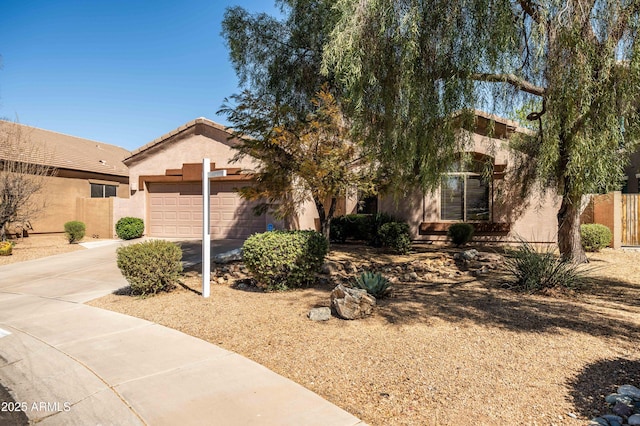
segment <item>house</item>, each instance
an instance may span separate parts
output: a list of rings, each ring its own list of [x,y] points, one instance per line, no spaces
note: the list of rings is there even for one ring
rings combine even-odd
[[[123,160],[130,155],[129,151],[116,146],[6,121],[0,121],[0,161],[9,159],[46,165],[52,167],[52,172],[44,178],[44,190],[36,194],[36,202],[43,206],[40,213],[30,223],[33,233],[64,233],[64,223],[73,220],[82,220],[86,225],[86,236],[113,237],[114,221],[118,219],[117,213],[122,206],[121,201],[129,197],[129,183],[128,170]],[[16,140],[29,149],[14,148]]]
[[[474,225],[476,238],[491,241],[517,241],[522,238],[532,242],[557,242],[557,222],[556,215],[562,199],[550,191],[546,194],[530,190],[527,196],[523,196],[523,188],[519,173],[526,160],[522,154],[508,148],[508,140],[516,134],[528,133],[515,122],[476,110],[476,128],[472,131],[461,129],[461,137],[467,138],[466,162],[458,164],[451,172],[442,177],[440,187],[433,193],[427,193],[417,190],[400,197],[384,196],[378,198],[378,211],[392,214],[408,222],[414,240],[433,241],[444,241],[450,224],[458,222],[469,222]],[[484,171],[488,163],[491,172],[489,176]]]
[[[61,232],[64,221],[81,220],[87,223],[87,235],[113,236],[114,221],[123,216],[141,217],[145,223],[145,234],[152,237],[196,239],[202,236],[202,159],[211,159],[211,170],[227,170],[227,176],[211,179],[211,238],[244,238],[253,233],[285,228],[285,224],[269,215],[257,216],[252,212],[257,203],[242,199],[235,189],[252,184],[256,160],[245,158],[237,163],[231,160],[237,152],[232,148],[240,142],[226,127],[205,118],[198,118],[131,152],[113,146],[25,126],[31,141],[47,153],[47,163],[56,167],[56,174],[47,178],[47,212],[34,223],[34,232]],[[416,190],[401,197],[386,195],[359,200],[356,193],[338,201],[338,214],[355,213],[365,207],[367,213],[383,212],[390,213],[408,222],[415,240],[445,240],[448,227],[453,223],[463,221],[474,223],[478,236],[491,241],[515,241],[520,238],[541,242],[556,241],[556,214],[561,200],[553,194],[532,193],[526,198],[522,197],[517,177],[522,156],[509,149],[507,141],[515,134],[526,132],[514,122],[476,110],[477,125],[474,131],[460,130],[468,141],[467,157],[470,161],[443,177],[441,187],[433,194]],[[288,225],[300,229],[313,229],[318,227],[318,216],[314,205],[310,200]],[[491,164],[491,175],[487,177],[480,169]]]
[[[227,176],[211,179],[211,210],[210,217],[212,238],[244,238],[255,232],[263,232],[268,228],[282,228],[283,224],[270,216],[255,216],[252,210],[256,203],[242,199],[235,189],[251,184],[253,178],[250,172],[256,165],[255,160],[247,159],[234,163],[230,162],[236,152],[231,148],[239,142],[225,127],[205,118],[198,118],[158,138],[133,152],[123,162],[128,168],[131,181],[131,196],[129,202],[129,210],[132,215],[143,218],[145,222],[145,233],[151,237],[202,238],[202,161],[204,157],[211,160],[211,170],[227,170]]]
[[[355,213],[365,205],[367,213],[382,212],[390,213],[408,222],[415,240],[445,240],[449,224],[461,221],[473,222],[478,236],[495,241],[516,241],[521,238],[539,242],[555,242],[557,237],[556,215],[561,200],[553,194],[531,193],[526,199],[521,196],[517,178],[516,167],[522,156],[508,149],[507,141],[515,133],[527,131],[508,120],[476,110],[477,125],[473,132],[462,130],[469,139],[468,155],[472,160],[469,169],[461,168],[444,177],[442,187],[432,195],[416,191],[401,198],[382,195],[374,199],[358,200],[357,193],[339,200],[338,213]],[[256,161],[245,157],[240,163],[231,161],[236,152],[233,147],[240,142],[223,126],[205,118],[198,118],[162,136],[133,152],[123,161],[128,167],[131,181],[130,214],[145,219],[146,234],[153,237],[200,238],[202,219],[202,158],[211,159],[211,170],[227,170],[227,177],[213,178],[211,186],[211,222],[213,238],[244,238],[254,232],[283,228],[285,224],[270,216],[254,216],[255,203],[242,199],[235,190],[252,182]],[[318,216],[314,204],[310,201],[291,222],[298,229],[318,229]],[[485,180],[478,166],[491,162],[493,174]]]

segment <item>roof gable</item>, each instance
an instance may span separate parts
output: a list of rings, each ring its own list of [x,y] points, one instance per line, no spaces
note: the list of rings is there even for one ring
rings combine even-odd
[[[143,146],[133,151],[129,157],[124,160],[124,163],[129,166],[158,152],[167,146],[177,142],[191,135],[205,135],[219,142],[229,146],[235,146],[240,142],[235,139],[233,133],[224,126],[206,118],[200,117],[185,124],[173,130]]]
[[[129,151],[123,148],[108,144],[59,133],[12,122],[0,120],[0,140],[5,140],[7,132],[19,132],[19,138],[29,144],[29,153],[25,156],[24,152],[15,153],[9,151],[7,143],[0,144],[0,158],[24,161],[51,166],[60,169],[65,169],[92,172],[103,174],[119,176],[128,176],[128,168],[122,161],[130,155]]]

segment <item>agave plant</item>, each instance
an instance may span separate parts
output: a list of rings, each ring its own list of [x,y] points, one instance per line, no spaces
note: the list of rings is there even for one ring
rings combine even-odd
[[[389,290],[391,283],[390,281],[379,273],[369,271],[365,271],[355,279],[354,287],[366,290],[371,295],[377,298],[384,297]]]

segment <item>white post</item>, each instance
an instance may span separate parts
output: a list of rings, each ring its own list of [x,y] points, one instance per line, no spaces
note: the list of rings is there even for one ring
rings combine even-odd
[[[203,221],[202,244],[202,296],[207,299],[210,295],[210,281],[211,261],[210,257],[211,249],[210,218],[210,179],[214,177],[227,176],[227,170],[221,170],[210,172],[210,159],[204,157],[203,162],[203,176],[202,180],[203,194]]]
[[[203,175],[202,179],[203,197],[203,221],[202,244],[202,294],[204,298],[208,298],[210,295],[210,246],[211,242],[210,233],[210,183],[208,174],[210,170],[210,158],[203,158]]]

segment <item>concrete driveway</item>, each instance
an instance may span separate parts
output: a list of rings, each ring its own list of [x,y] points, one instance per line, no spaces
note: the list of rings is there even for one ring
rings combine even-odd
[[[116,267],[115,252],[120,243],[106,246],[0,267],[0,384],[9,390],[15,402],[11,407],[24,411],[30,421],[45,425],[96,424],[203,425],[351,425],[362,424],[358,419],[299,385],[241,356],[201,340],[147,321],[84,305],[86,301],[109,293],[127,284]],[[214,244],[213,252],[227,250],[227,244],[216,249]],[[193,247],[192,256],[197,256],[197,248]]]

